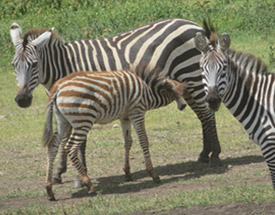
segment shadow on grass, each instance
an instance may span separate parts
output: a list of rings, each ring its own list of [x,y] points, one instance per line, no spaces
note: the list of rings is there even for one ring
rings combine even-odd
[[[133,173],[133,177],[134,183],[129,183],[125,182],[124,175],[119,175],[97,178],[97,180],[99,183],[96,187],[99,192],[103,195],[110,194],[117,194],[139,192],[140,190],[157,187],[164,184],[180,180],[187,180],[193,178],[199,178],[205,175],[218,174],[224,173],[228,171],[228,165],[234,166],[247,165],[253,163],[259,163],[264,161],[264,158],[262,156],[258,156],[250,155],[252,156],[247,156],[232,158],[228,158],[223,161],[223,166],[214,168],[210,168],[207,164],[191,161],[168,165],[155,167],[155,169],[160,176],[173,176],[165,179],[161,179],[161,183],[157,184],[152,181],[145,170],[138,171]],[[87,192],[86,188],[72,194],[72,198],[80,198],[90,196]],[[149,178],[145,181],[137,182],[138,179]]]

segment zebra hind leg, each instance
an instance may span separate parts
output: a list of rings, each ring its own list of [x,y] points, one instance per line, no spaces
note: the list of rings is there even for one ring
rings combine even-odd
[[[53,184],[60,184],[62,183],[62,179],[61,175],[66,172],[67,168],[67,154],[64,148],[64,147],[68,140],[70,136],[71,132],[71,128],[69,127],[63,136],[60,146],[60,153],[59,162],[56,173],[55,174],[53,178]]]
[[[86,155],[85,157],[86,152],[86,144],[87,140],[86,140],[81,144],[80,148],[79,153],[80,160],[87,174]],[[78,175],[74,182],[74,188],[79,188],[84,186],[84,185],[79,177]]]
[[[268,151],[266,146],[266,148],[263,147],[267,145],[268,147],[268,144],[262,144],[261,149],[262,152],[265,160],[267,163],[270,173],[273,186],[274,192],[275,190],[275,158],[274,151],[275,153],[275,149],[271,144],[269,149]],[[272,154],[269,152],[273,152]],[[269,153],[264,153],[267,152]]]
[[[86,170],[78,157],[78,152],[81,145],[86,139],[87,135],[87,131],[83,129],[84,130],[78,129],[74,129],[74,130],[68,141],[65,146],[65,149],[73,164],[73,165],[77,170],[82,181],[86,186],[88,189],[88,193],[95,193],[95,189],[92,184],[87,174]]]
[[[121,119],[120,122],[121,120],[122,129],[124,140],[125,156],[125,160],[124,167],[123,169],[125,173],[125,177],[126,181],[132,181],[132,175],[130,171],[130,160],[129,162],[130,151],[132,144],[131,129],[131,123],[129,119],[128,118],[126,119]]]
[[[52,139],[50,144],[48,146],[47,166],[46,181],[46,188],[47,196],[48,200],[53,201],[55,201],[56,200],[54,194],[52,190],[52,176],[53,166],[54,160],[58,151],[59,140],[59,136],[57,132],[56,131]]]
[[[145,160],[146,170],[151,177],[152,177],[154,182],[157,183],[161,183],[160,178],[159,176],[153,167],[153,166],[150,155],[149,148],[148,138],[146,133],[144,121],[144,114],[138,116],[136,115],[133,117],[131,119],[132,122],[138,137],[140,144],[142,148]]]

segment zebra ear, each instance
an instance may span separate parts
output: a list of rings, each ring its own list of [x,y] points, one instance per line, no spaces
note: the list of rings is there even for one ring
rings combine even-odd
[[[48,42],[52,35],[52,31],[53,27],[50,31],[47,31],[43,33],[38,37],[31,42],[35,47],[40,48],[46,44]]]
[[[224,33],[220,35],[218,39],[218,44],[221,50],[225,51],[226,50],[230,47],[230,42],[231,44],[230,36],[226,33]]]
[[[21,39],[22,35],[22,31],[20,27],[17,23],[14,22],[14,24],[13,22],[10,28],[10,34],[12,41],[15,47],[18,44]]]
[[[210,43],[208,39],[208,38],[203,35],[201,34],[203,33],[198,32],[195,37],[194,40],[196,48],[200,51],[204,53],[205,52],[208,50],[208,46]]]

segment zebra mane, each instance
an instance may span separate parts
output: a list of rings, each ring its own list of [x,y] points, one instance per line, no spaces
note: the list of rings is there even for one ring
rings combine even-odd
[[[210,19],[209,17],[207,22],[205,18],[203,21],[203,27],[205,31],[206,36],[209,40],[211,45],[214,46],[215,46],[216,42],[218,39],[218,35],[214,27],[213,26],[212,21],[211,23]]]
[[[32,40],[36,38],[42,34],[43,33],[50,30],[51,29],[43,28],[36,28],[32,29],[29,29],[25,34],[23,38],[23,49],[25,49],[28,43]],[[62,41],[61,37],[57,32],[53,31],[52,34],[52,38],[50,39],[54,40],[57,40]]]
[[[234,67],[239,68],[240,68],[240,73],[246,73],[248,72],[258,74],[270,74],[268,71],[266,63],[261,59],[260,58],[253,55],[254,54],[239,52],[232,49],[228,49],[226,52],[227,55],[233,64]]]

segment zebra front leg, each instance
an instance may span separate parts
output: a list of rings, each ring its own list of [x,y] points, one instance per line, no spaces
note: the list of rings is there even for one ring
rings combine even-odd
[[[52,178],[53,166],[54,160],[58,151],[59,140],[59,136],[58,135],[56,131],[52,139],[50,144],[48,146],[47,166],[46,181],[46,188],[47,196],[48,200],[53,201],[55,201],[56,200],[54,194],[52,190]]]
[[[86,139],[87,135],[87,131],[86,130],[76,129],[78,130],[74,130],[67,143],[65,146],[65,149],[69,156],[73,164],[73,165],[77,170],[82,181],[86,186],[88,189],[88,193],[95,193],[95,190],[89,178],[88,177],[86,170],[83,165],[80,161],[78,157],[78,152],[81,145]]]
[[[125,173],[125,177],[126,181],[132,181],[132,175],[130,171],[130,160],[129,162],[130,151],[132,144],[131,129],[131,123],[129,119],[127,117],[126,119],[122,119],[120,120],[121,122],[122,129],[124,140],[125,156],[125,160],[124,167],[123,169]]]
[[[218,138],[216,126],[215,115],[213,112],[209,111],[212,116],[213,117],[210,117],[205,121],[202,122],[203,128],[203,135],[204,145],[209,144],[211,144],[211,149],[212,153],[210,158],[209,165],[210,167],[214,167],[221,166],[222,164],[221,159],[220,161],[219,155],[221,151],[221,149]]]
[[[195,113],[201,122],[202,126],[203,140],[203,150],[200,154],[198,160],[198,162],[206,163],[210,163],[208,164],[213,167],[222,165],[221,164],[221,162],[219,158],[219,153],[220,155],[221,150],[217,134],[215,121],[215,117],[214,113],[209,110],[204,102],[199,103],[195,101],[191,95],[191,94],[186,91],[184,95],[185,100]],[[209,160],[209,154],[212,152],[211,158]],[[189,90],[191,89],[190,87]]]
[[[140,114],[132,117],[131,118],[131,119],[139,140],[139,142],[142,148],[145,160],[146,170],[151,177],[152,177],[154,182],[156,183],[160,183],[160,179],[158,175],[154,169],[153,166],[150,155],[149,148],[148,138],[146,133],[144,121],[144,114]]]

